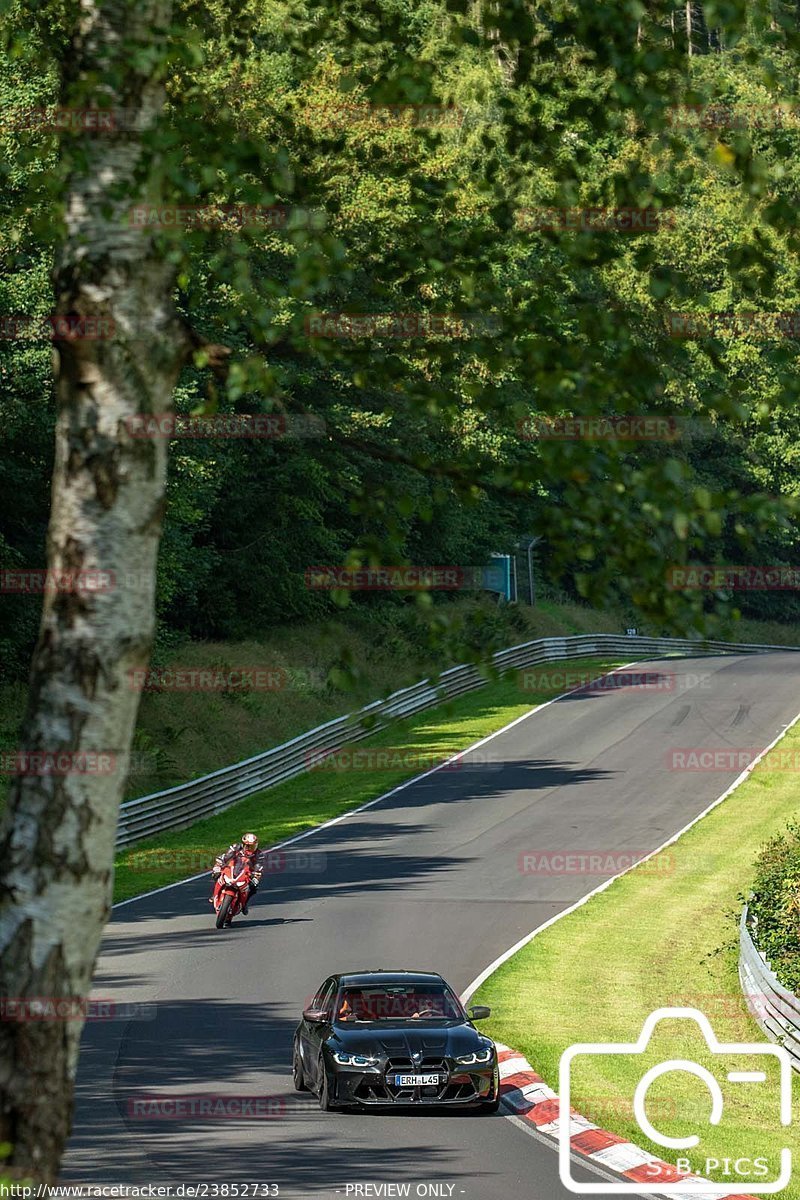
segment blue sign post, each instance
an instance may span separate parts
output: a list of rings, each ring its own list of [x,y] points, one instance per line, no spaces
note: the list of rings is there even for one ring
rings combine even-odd
[[[497,554],[492,556],[493,561],[482,568],[482,588],[497,593],[507,601],[515,599],[515,590],[512,578],[512,560],[510,555]]]

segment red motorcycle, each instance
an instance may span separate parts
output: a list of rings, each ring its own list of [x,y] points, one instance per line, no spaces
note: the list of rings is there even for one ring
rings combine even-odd
[[[213,895],[213,903],[216,916],[216,928],[220,929],[231,924],[233,917],[239,913],[247,900],[251,879],[251,867],[246,857],[240,854],[225,864],[217,880]]]

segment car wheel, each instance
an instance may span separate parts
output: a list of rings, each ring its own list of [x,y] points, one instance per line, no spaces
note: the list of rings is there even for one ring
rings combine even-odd
[[[296,1091],[303,1092],[309,1090],[305,1080],[304,1073],[297,1040],[295,1039],[293,1045],[292,1068],[293,1083]]]
[[[324,1063],[324,1059],[320,1057],[319,1067],[320,1079],[320,1083],[318,1096],[319,1106],[322,1111],[328,1112],[336,1110],[336,1105],[332,1103],[330,1098],[328,1074]]]
[[[500,1097],[499,1095],[493,1100],[481,1103],[479,1111],[484,1114],[491,1114],[499,1112],[500,1102]]]

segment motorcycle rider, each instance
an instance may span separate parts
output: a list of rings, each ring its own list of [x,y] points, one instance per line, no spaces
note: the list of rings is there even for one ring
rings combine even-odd
[[[253,895],[257,892],[263,869],[258,863],[258,837],[252,833],[245,833],[239,843],[232,844],[227,851],[217,856],[212,872],[212,892],[208,902],[213,903],[213,896],[217,881],[224,866],[235,857],[241,854],[250,865],[251,873],[248,894],[242,906],[242,912],[247,915],[249,902]]]

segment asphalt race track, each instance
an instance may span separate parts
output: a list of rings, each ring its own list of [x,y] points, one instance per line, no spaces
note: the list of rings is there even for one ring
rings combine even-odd
[[[740,771],[687,772],[669,770],[665,756],[670,747],[763,749],[797,714],[800,654],[778,654],[662,661],[646,669],[677,676],[673,687],[576,693],[521,721],[480,748],[485,761],[440,771],[298,843],[296,850],[326,856],[324,870],[265,873],[258,899],[227,933],[214,930],[206,878],[115,908],[98,966],[95,996],[122,1002],[153,1002],[151,1017],[90,1021],[84,1036],[74,1134],[62,1173],[65,1182],[191,1184],[207,1181],[277,1183],[283,1196],[359,1195],[347,1184],[394,1183],[446,1185],[437,1194],[470,1200],[505,1200],[517,1193],[531,1200],[558,1200],[569,1195],[559,1184],[555,1153],[502,1114],[322,1114],[311,1097],[295,1097],[290,1076],[291,1037],[302,1007],[325,976],[337,970],[395,966],[440,971],[460,992],[508,946],[603,882],[600,876],[524,874],[518,867],[520,853],[535,851],[645,852],[656,848],[717,798]],[[136,1098],[191,1095],[270,1098],[271,1119],[136,1116]],[[530,1020],[546,1019],[546,999]],[[232,817],[231,839],[242,833]]]

